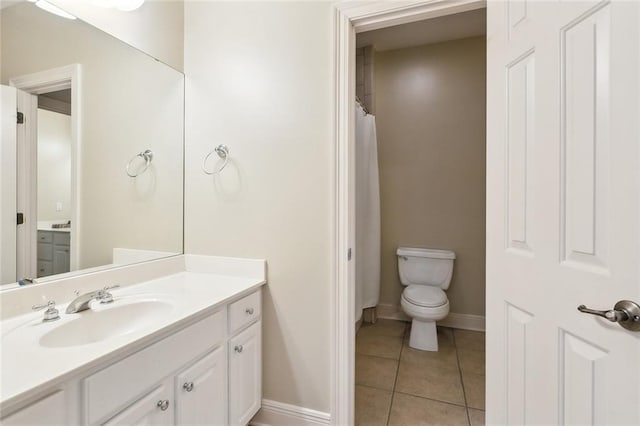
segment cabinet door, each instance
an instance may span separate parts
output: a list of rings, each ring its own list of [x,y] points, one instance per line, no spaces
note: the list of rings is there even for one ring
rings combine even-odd
[[[246,425],[259,409],[261,404],[261,320],[254,324],[233,338],[229,342],[229,424],[234,425]]]
[[[175,384],[176,406],[176,425],[225,425],[227,412],[226,383],[226,363],[224,346],[221,346],[176,376]]]
[[[172,425],[174,412],[170,383],[167,382],[160,385],[143,397],[139,399],[111,419],[104,423],[105,426],[125,425],[138,426],[155,426]]]
[[[53,273],[56,274],[68,272],[70,271],[70,253],[69,246],[54,245],[53,260]]]

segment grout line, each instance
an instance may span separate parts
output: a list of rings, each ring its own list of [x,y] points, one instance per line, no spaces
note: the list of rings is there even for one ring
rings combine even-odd
[[[408,393],[407,392],[395,391],[394,393],[405,395],[417,398],[431,401],[445,404],[453,406],[460,408],[466,408],[464,409],[471,408],[464,405],[458,404],[448,401],[441,400],[422,396]]]
[[[384,360],[396,361],[397,363],[399,360],[399,358],[390,358],[382,356],[376,355],[371,355],[369,354],[356,352],[356,355],[359,356],[371,357]]]
[[[465,385],[462,373],[459,354],[456,341],[455,333],[454,329],[450,329],[453,337],[453,341],[456,352],[456,358],[458,366],[459,371],[460,381],[462,386],[464,401],[468,424],[471,425],[469,410],[466,393]]]
[[[395,391],[397,383],[399,373],[400,361],[402,356],[402,352],[404,348],[404,339],[407,333],[408,326],[405,322],[404,331],[401,338],[401,348],[399,356],[397,360],[396,369],[396,373],[392,391],[391,399],[388,412],[387,417],[386,425],[389,425],[392,408],[395,396],[396,391]]]
[[[372,389],[379,390],[385,392],[393,392],[393,390],[385,389],[381,388],[366,384],[359,384],[361,383],[357,384],[354,386],[364,387]]]

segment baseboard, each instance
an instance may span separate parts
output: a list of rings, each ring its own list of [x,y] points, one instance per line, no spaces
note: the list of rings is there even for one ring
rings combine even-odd
[[[379,304],[377,307],[377,312],[378,318],[387,319],[399,320],[404,321],[411,321],[411,318],[406,315],[400,308],[398,305],[384,304]]]
[[[454,313],[449,313],[447,317],[443,320],[436,323],[443,326],[460,329],[476,331],[485,331],[485,316]],[[380,304],[377,308],[379,318],[408,321],[412,320],[401,309],[398,305]]]
[[[441,321],[438,321],[437,324],[442,326],[460,329],[485,332],[485,317],[483,316],[466,314],[450,313],[446,318]]]
[[[261,408],[249,424],[255,426],[266,426],[291,425],[302,426],[325,425],[330,425],[331,421],[330,414],[324,412],[271,400],[263,399]]]

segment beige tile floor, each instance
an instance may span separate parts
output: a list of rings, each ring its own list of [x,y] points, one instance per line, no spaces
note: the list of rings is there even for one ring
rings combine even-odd
[[[438,327],[439,352],[418,351],[409,347],[410,323],[398,321],[380,319],[374,324],[364,324],[356,335],[356,390],[355,395],[356,425],[462,425],[471,426],[484,425],[484,396],[485,370],[484,333]]]

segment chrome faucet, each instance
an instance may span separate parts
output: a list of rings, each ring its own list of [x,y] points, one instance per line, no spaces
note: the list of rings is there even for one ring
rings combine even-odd
[[[92,291],[88,293],[82,294],[77,297],[72,301],[71,301],[66,310],[66,313],[68,314],[77,313],[89,309],[89,305],[92,300],[98,300],[102,303],[109,303],[113,302],[113,296],[108,290],[119,287],[119,285],[112,286],[107,286],[100,290]]]

